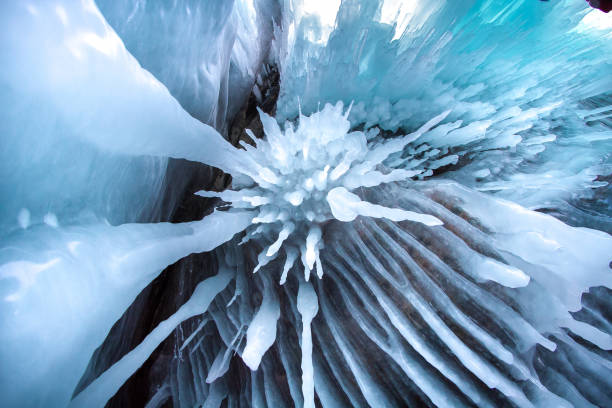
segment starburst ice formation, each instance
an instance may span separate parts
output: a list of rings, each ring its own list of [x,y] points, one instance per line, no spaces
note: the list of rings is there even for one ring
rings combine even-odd
[[[275,119],[259,110],[266,137],[263,141],[258,139],[248,131],[256,146],[241,142],[246,151],[245,163],[255,171],[243,170],[248,179],[237,179],[234,184],[239,189],[220,192],[199,191],[199,195],[206,197],[218,197],[238,208],[254,208],[259,214],[253,219],[242,244],[256,237],[270,243],[259,255],[254,273],[277,257],[282,247],[286,255],[286,260],[280,280],[281,284],[285,282],[289,271],[299,256],[304,267],[304,277],[308,281],[315,264],[317,276],[321,278],[323,274],[319,253],[323,246],[321,225],[333,219],[345,222],[353,221],[358,215],[397,221],[415,221],[430,226],[442,225],[441,221],[435,217],[402,209],[385,207],[362,200],[351,190],[409,179],[426,171],[397,169],[387,171],[383,163],[393,154],[401,153],[408,144],[416,140],[443,120],[450,112],[445,112],[434,118],[413,133],[399,138],[374,142],[377,132],[350,131],[349,108],[343,113],[343,103],[339,101],[336,105],[326,104],[322,110],[307,117],[300,115],[297,129],[288,121],[283,132]]]
[[[316,6],[297,0],[178,0],[174,2],[33,0],[2,3],[2,134],[0,238],[0,403],[2,407],[56,407],[138,406],[321,407],[479,406],[556,407],[612,406],[611,255],[612,205],[610,194],[612,93],[610,25],[606,15],[574,0],[553,2],[486,0],[446,1],[328,0]],[[199,193],[232,203],[229,209],[205,215],[209,202],[179,202],[191,188],[190,175],[204,188],[214,183],[189,164],[174,171],[175,159],[197,161],[233,176],[232,191]],[[224,138],[246,122],[255,104],[275,112],[275,118],[261,114],[266,137],[238,150]]]

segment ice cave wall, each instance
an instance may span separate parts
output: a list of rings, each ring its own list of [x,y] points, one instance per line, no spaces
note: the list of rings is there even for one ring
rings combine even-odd
[[[201,280],[214,276],[219,258],[236,269],[237,277],[212,303],[210,317],[196,317],[179,326],[135,376],[120,389],[110,406],[140,405],[142,391],[155,407],[171,399],[177,407],[196,403],[283,406],[303,403],[299,360],[304,306],[299,306],[301,286],[291,282],[274,292],[275,279],[261,273],[246,283],[262,249],[257,242],[242,252],[224,248],[217,258],[210,253],[182,260],[155,279],[158,273],[190,252],[208,251],[250,223],[218,213],[199,223],[139,225],[130,222],[198,220],[211,211],[210,203],[198,198],[185,205],[184,197],[198,190],[226,187],[209,168],[175,159],[195,160],[230,171],[241,158],[217,133],[227,137],[257,123],[254,106],[270,104],[267,64],[275,64],[280,74],[280,97],[272,112],[279,122],[322,109],[325,102],[353,104],[349,117],[353,129],[379,128],[383,140],[411,132],[441,112],[452,109],[446,122],[385,164],[407,169],[423,164],[423,178],[453,178],[464,185],[553,214],[575,225],[610,231],[610,195],[605,183],[610,163],[610,58],[609,25],[591,22],[595,15],[582,2],[567,1],[555,3],[519,1],[420,2],[354,1],[316,3],[251,1],[205,2],[30,2],[2,5],[2,67],[1,256],[3,399],[10,406],[61,406],[108,369],[186,302]],[[451,357],[436,366],[444,375],[438,377],[401,338],[407,334],[385,320],[390,312],[374,299],[394,299],[393,278],[379,288],[377,267],[367,261],[368,248],[347,242],[322,257],[329,270],[326,283],[314,281],[321,309],[313,324],[316,401],[324,406],[418,404],[424,401],[503,404],[511,397],[528,406],[521,393],[537,406],[559,398],[527,385],[486,388],[473,367],[465,384],[452,373],[463,368]],[[560,355],[537,349],[544,386],[576,405],[603,404],[611,398],[590,354],[559,333]],[[239,358],[225,358],[233,352],[244,353],[245,330],[262,304],[283,305],[276,339],[257,371],[251,372]],[[404,200],[396,190],[382,190],[390,206],[436,208],[448,219],[453,219],[439,205],[463,215],[452,196],[464,194],[442,184],[432,193],[425,183]],[[361,234],[394,238],[430,261],[445,251],[432,236],[453,248],[452,234],[404,227],[430,246],[426,251],[384,223],[356,225]],[[583,298],[589,305],[581,319],[606,331],[607,291],[599,287]],[[476,223],[489,220],[487,233],[514,234],[483,215],[491,210],[468,201]],[[371,256],[391,268],[407,258],[385,247]],[[406,355],[427,369],[409,374],[425,382],[406,382]],[[578,366],[595,385],[590,387],[571,376]],[[424,329],[425,338],[443,349],[441,337]],[[605,240],[559,227],[562,235]],[[353,282],[350,268],[360,263],[364,276]],[[437,263],[429,270],[425,274],[448,273],[448,267]],[[330,230],[330,235],[355,236],[355,229]],[[515,294],[491,286],[506,303]],[[228,307],[239,284],[246,295]],[[425,313],[413,303],[396,302],[414,313]],[[601,366],[609,368],[605,351],[597,350]],[[504,241],[505,249],[520,252],[515,241]],[[480,306],[469,303],[468,311],[482,317]],[[544,322],[529,322],[541,330],[553,330]],[[469,286],[485,296],[491,287]],[[534,289],[532,285],[517,298],[528,299]],[[388,378],[380,373],[384,364],[391,368]],[[455,392],[460,383],[468,388],[465,394]],[[491,208],[513,212],[497,203]],[[578,254],[571,262],[586,263]],[[456,287],[448,293],[464,296]],[[606,256],[595,252],[597,262]]]
[[[226,144],[217,132],[188,114],[158,79],[140,66],[93,2],[30,2],[16,4],[2,3],[2,98],[2,254],[3,333],[2,340],[2,378],[4,401],[8,405],[59,406],[68,400],[93,351],[142,288],[173,260],[152,267],[144,280],[131,276],[128,287],[110,277],[109,264],[97,264],[98,257],[111,257],[122,244],[132,248],[154,242],[165,234],[163,226],[146,239],[135,224],[132,237],[124,226],[116,236],[109,224],[170,220],[184,192],[187,177],[192,177],[194,166],[171,159],[219,156]],[[196,95],[202,111],[201,119],[222,128],[230,126],[226,109],[242,105],[255,81],[265,50],[251,42],[246,48],[245,35],[251,41],[253,26],[265,31],[266,23],[256,25],[257,14],[252,3],[229,3],[216,9],[211,1],[205,15],[216,24],[216,30],[204,32],[215,38],[202,42],[206,60],[198,59],[189,67],[194,70],[162,77],[176,94],[181,94],[178,84],[200,72],[202,81],[217,85],[181,98],[186,106]],[[181,14],[165,20],[167,26],[192,26]],[[193,233],[193,229],[168,226],[171,236]],[[209,184],[214,182],[211,170],[199,169]],[[244,85],[227,90],[229,76]],[[21,297],[8,296],[20,287],[28,292]],[[165,179],[169,159],[171,163],[172,180]],[[176,10],[184,11],[189,4],[176,5]],[[190,46],[184,60],[192,58]],[[218,29],[225,35],[217,42]],[[51,276],[36,278],[43,271]],[[48,381],[49,375],[62,381]],[[151,32],[160,27],[153,22]],[[193,3],[194,13],[200,5]],[[133,264],[128,270],[140,269]],[[31,262],[18,262],[27,257]],[[182,55],[174,55],[173,63]]]

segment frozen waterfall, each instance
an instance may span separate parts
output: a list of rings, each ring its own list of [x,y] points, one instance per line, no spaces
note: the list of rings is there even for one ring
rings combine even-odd
[[[464,0],[176,0],[171,2],[134,0],[27,0],[0,3],[1,36],[0,255],[0,407],[469,407],[612,407],[612,111],[612,9],[608,1]]]

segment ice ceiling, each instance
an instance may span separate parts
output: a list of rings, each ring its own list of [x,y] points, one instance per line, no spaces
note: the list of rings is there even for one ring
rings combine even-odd
[[[67,407],[141,406],[125,399],[138,392],[150,407],[399,407],[407,406],[612,407],[612,200],[612,17],[579,0],[537,1],[304,0],[46,1],[2,2],[0,155],[0,404],[4,407]],[[251,121],[239,121],[252,110]]]

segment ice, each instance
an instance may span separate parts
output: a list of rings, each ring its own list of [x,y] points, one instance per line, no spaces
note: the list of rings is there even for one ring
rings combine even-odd
[[[114,396],[124,402],[134,374],[147,376],[149,406],[382,406],[610,406],[612,327],[609,321],[612,243],[609,194],[611,93],[609,24],[584,2],[428,1],[362,0],[336,1],[264,0],[143,2],[138,0],[57,2],[32,1],[0,5],[2,71],[0,179],[0,402],[4,406],[102,406]],[[222,191],[199,191],[198,196],[220,198],[220,208],[200,221],[152,224],[177,179],[167,170],[168,158],[194,160],[227,172],[232,184]],[[135,300],[165,267],[190,254],[215,250],[210,267],[220,273],[203,281],[180,309],[147,333],[150,314],[134,317]],[[160,296],[169,303],[190,294],[169,292],[170,284]],[[131,351],[124,348],[141,333],[144,340]],[[70,401],[80,377],[84,387]],[[263,134],[254,118],[256,100]]]
[[[398,254],[414,274],[420,285],[435,294],[435,298],[448,313],[451,318],[470,332],[474,334],[475,338],[483,344],[492,354],[497,356],[506,363],[511,364],[515,361],[511,352],[507,350],[504,346],[466,316],[452,301],[418,265],[402,252],[400,245],[395,241],[374,223],[371,223],[372,232],[388,244],[392,250],[389,254],[383,248],[378,245],[379,253],[383,256],[387,255],[390,259],[394,259],[392,254]],[[394,273],[401,273],[401,267],[399,263],[394,262]],[[398,287],[401,287],[401,282],[397,282],[397,280],[389,276],[387,278]],[[367,247],[359,245],[363,248]]]
[[[289,247],[285,249],[286,253],[286,259],[281,277],[280,282],[281,285],[285,283],[288,275],[289,270],[293,267],[294,263],[298,256],[298,252],[295,248]]]
[[[267,253],[266,251],[266,256],[270,257],[275,255],[279,250],[282,244],[294,230],[295,228],[294,224],[289,223],[284,225],[282,230],[280,232],[277,240],[269,247]]]
[[[491,171],[487,168],[479,170],[478,170],[473,173],[473,175],[477,178],[485,178],[491,174]]]
[[[236,345],[240,343],[244,334],[242,330],[239,330],[228,348],[222,348],[217,355],[210,368],[208,374],[205,381],[209,384],[215,382],[215,380],[223,376],[229,369],[229,365],[232,357],[235,351]]]
[[[279,303],[274,290],[267,285],[262,302],[257,312],[250,323],[247,330],[247,342],[241,356],[246,365],[252,370],[257,370],[266,351],[273,345],[276,338],[277,330],[277,321],[280,315]]]
[[[451,177],[476,188],[479,182],[469,175],[487,160],[502,166],[489,177],[497,188],[488,190],[532,208],[551,208],[573,198],[569,191],[589,197],[597,175],[608,174],[599,165],[606,161],[603,144],[609,130],[597,120],[606,120],[612,83],[608,74],[610,47],[606,15],[583,4],[563,2],[558,4],[520,2],[509,7],[499,2],[474,0],[453,4],[439,0],[426,3],[379,1],[342,4],[337,13],[334,28],[323,46],[308,35],[311,26],[300,12],[291,16],[291,30],[277,43],[282,72],[287,72],[282,83],[277,115],[279,122],[297,117],[299,108],[306,116],[326,102],[354,103],[349,119],[352,126],[379,127],[395,134],[410,131],[440,112],[451,109],[447,122],[420,139],[431,147],[467,148],[471,153],[470,163]],[[519,178],[543,179],[554,168],[559,183],[539,183],[537,194]],[[549,125],[562,117],[566,124],[553,141],[548,139]],[[586,141],[585,133],[602,142],[600,148]],[[460,157],[465,152],[452,152]]]
[[[182,158],[199,161],[221,168],[229,169],[228,162],[233,149],[214,129],[198,121],[185,112],[164,86],[138,63],[126,49],[122,41],[106,22],[93,1],[85,1],[77,4],[57,2],[52,4],[34,1],[27,3],[3,5],[2,24],[4,28],[0,48],[5,64],[0,77],[0,81],[6,88],[4,104],[11,107],[2,121],[7,139],[24,138],[24,123],[19,119],[34,111],[34,106],[45,105],[41,121],[55,120],[62,134],[85,141],[105,151],[137,156],[142,155]],[[35,126],[25,126],[25,138],[37,130]]]
[[[407,220],[419,222],[429,226],[442,225],[442,222],[436,218],[425,214],[420,214],[410,211],[393,208],[388,208],[362,201],[356,194],[351,193],[343,187],[336,187],[329,192],[327,196],[327,200],[336,219],[346,222],[352,221],[359,215],[380,218],[387,218],[396,221],[402,221]]]
[[[460,312],[447,302],[444,308],[429,309],[429,304],[418,298],[424,296],[436,303],[445,298],[440,289],[458,296],[456,292],[440,280],[433,281],[427,274],[432,272],[431,267],[411,259],[410,253],[418,253],[418,259],[427,258],[429,266],[438,261],[433,253],[428,254],[424,246],[410,248],[420,242],[395,225],[391,230],[399,236],[389,235],[391,222],[386,222],[385,232],[376,226],[376,222],[367,219],[365,223],[356,224],[358,231],[343,230],[342,234],[354,238],[337,241],[341,244],[333,249],[336,254],[325,252],[329,276],[340,285],[340,281],[350,283],[357,290],[358,285],[351,282],[358,276],[364,283],[364,288],[376,295],[371,299],[379,301],[383,311],[388,314],[395,327],[422,355],[450,379],[455,382],[480,405],[487,405],[483,395],[471,394],[468,385],[460,380],[452,364],[444,358],[434,359],[433,350],[428,350],[419,344],[419,337],[426,335],[420,325],[419,334],[410,327],[414,324],[403,318],[403,313],[395,310],[398,301],[387,297],[385,286],[380,286],[375,279],[386,279],[387,284],[395,285],[402,295],[410,299],[409,304],[423,316],[423,320],[453,352],[465,367],[476,374],[487,386],[497,388],[518,406],[529,406],[543,404],[547,405],[570,406],[565,402],[540,385],[538,378],[532,375],[529,369],[516,352],[493,337],[495,332],[488,329],[478,328],[467,318]],[[525,328],[515,332],[527,341],[530,332],[556,330],[561,327],[574,327],[579,335],[604,349],[609,347],[609,336],[591,325],[569,318],[564,305],[559,309],[555,306],[544,306],[549,300],[554,304],[562,298],[553,299],[556,285],[542,276],[534,273],[532,280],[521,278],[517,281],[521,286],[539,291],[539,300],[533,304],[535,292],[529,290],[515,298],[521,305],[518,310],[524,317],[520,317],[508,307],[499,308],[504,304],[480,291],[479,301],[482,306],[488,303],[487,308],[493,307],[499,310],[490,309],[490,313],[496,313],[498,324],[507,320],[513,331],[520,325]],[[490,217],[498,221],[498,228],[488,224],[485,230],[493,234],[504,224],[502,220],[511,219],[512,228],[537,228],[533,221],[528,220],[520,227],[510,214],[516,211],[533,214],[534,217],[542,217],[542,222],[559,223],[553,218],[515,207],[503,209],[494,206],[504,204],[495,200],[474,195],[468,200],[468,191],[450,183],[423,183],[429,197],[434,197],[442,203],[470,202],[456,209],[464,214],[468,206],[478,203],[488,208],[482,215],[485,220]],[[507,377],[501,372],[497,372],[495,366],[478,356],[472,355],[461,337],[457,337],[445,327],[435,314],[431,314],[435,309],[444,314],[451,312],[450,316],[462,325],[474,326],[470,331],[484,345],[492,351],[492,355],[516,367],[521,377],[535,384],[540,390],[537,397],[531,396],[518,388],[513,379]],[[476,236],[466,238],[475,231],[469,233],[467,227],[459,227],[459,219],[454,220],[441,214],[448,211],[441,208],[433,213],[445,221],[444,227],[451,229],[474,247],[486,251],[483,243],[477,243]],[[411,228],[410,233],[420,240],[430,241],[434,237],[446,248],[452,248],[455,253],[457,246],[446,239],[444,229],[425,229]],[[439,406],[450,405],[423,382],[417,382]],[[410,280],[403,276],[401,266],[389,270],[388,265],[393,265],[392,259],[402,260],[411,272]],[[417,208],[426,203],[419,204],[418,194],[412,192],[405,195]],[[541,342],[554,351],[556,346],[542,337],[538,340],[536,335],[531,341]],[[604,262],[609,257],[595,251],[591,256]],[[397,196],[397,193],[389,193],[394,190],[389,188],[380,194],[390,197]],[[503,265],[501,270],[510,269],[509,278],[519,272]],[[381,349],[386,350],[388,346],[381,340],[375,340]],[[366,322],[356,317],[358,323],[364,325],[364,331],[368,332],[375,329],[365,329]],[[443,246],[430,245],[430,249],[437,253]],[[365,292],[358,292],[358,298],[363,299],[369,298]],[[610,239],[608,235],[594,233],[601,236],[609,245]],[[411,281],[418,285],[419,291],[411,289]],[[386,319],[376,316],[376,322],[380,325]],[[343,295],[347,301],[353,296],[348,291]],[[453,253],[453,262],[460,261],[461,257]],[[335,273],[343,274],[343,280],[338,280]],[[575,293],[572,298],[580,300],[581,294]],[[545,317],[540,314],[544,307],[548,312]],[[462,280],[457,274],[453,279],[457,283]],[[372,306],[367,308],[371,314],[377,309]],[[566,262],[576,262],[575,265],[581,265],[581,261],[571,261],[567,258]],[[499,239],[503,239],[507,233],[500,232]],[[487,239],[494,245],[498,245],[497,240]],[[603,284],[610,285],[601,274]],[[470,213],[479,219],[477,211]],[[431,290],[437,292],[430,295],[425,294]],[[419,272],[420,268],[426,268],[427,272]],[[502,213],[508,214],[504,217],[498,217]],[[374,331],[368,336],[377,336]],[[557,329],[553,329],[550,324],[556,325]],[[461,201],[456,200],[461,193]],[[449,268],[448,273],[456,273]],[[583,231],[575,230],[576,235]],[[355,308],[353,314],[361,309]]]
[[[501,284],[505,286],[513,288],[526,286],[530,280],[529,276],[519,269],[499,262],[491,259],[482,259],[474,264],[474,270],[481,278],[491,280]]]
[[[462,207],[471,212],[479,214],[479,220],[485,228],[496,231],[496,243],[503,249],[521,256],[525,261],[545,266],[551,275],[541,277],[548,281],[548,289],[559,294],[570,312],[580,310],[580,296],[589,287],[602,285],[609,287],[612,283],[612,277],[609,273],[609,258],[612,242],[609,235],[595,230],[575,229],[553,218],[536,212],[532,212],[510,202],[465,196],[466,190],[453,183],[443,183],[438,186],[440,190],[462,196]],[[565,288],[570,291],[571,295],[558,292],[560,282],[573,282]],[[503,211],[506,215],[503,219],[493,215]],[[577,269],[571,265],[582,265]]]
[[[231,270],[221,269],[216,276],[206,279],[198,285],[188,301],[180,307],[178,311],[158,325],[141,343],[93,381],[89,386],[74,397],[68,406],[77,407],[105,406],[107,402],[118,390],[123,383],[139,368],[166,337],[182,322],[194,316],[205,313],[215,296],[227,286],[232,276]]]
[[[0,335],[1,353],[4,368],[1,372],[3,400],[10,406],[18,405],[26,395],[31,394],[31,405],[65,405],[95,349],[103,340],[112,326],[136,297],[164,268],[190,253],[209,251],[228,240],[250,223],[252,215],[248,213],[233,213],[217,212],[200,221],[180,224],[126,224],[116,227],[105,225],[52,228],[48,226],[32,227],[0,245],[0,272],[3,329]],[[50,376],[63,379],[59,382],[49,380]]]
[[[321,229],[317,226],[315,226],[310,229],[306,238],[306,247],[305,258],[307,263],[310,270],[314,267],[314,264],[318,256],[318,250],[317,248],[322,235]]]
[[[531,406],[526,397],[510,379],[506,378],[493,367],[489,365],[465,345],[459,339],[428,306],[412,294],[410,302],[423,317],[427,323],[437,333],[439,337],[453,352],[465,367],[476,375],[491,388],[496,388],[509,397],[519,406]],[[392,323],[405,339],[412,344],[421,340],[416,340],[419,336],[410,329],[411,325],[408,320],[393,304],[373,280],[365,278],[367,283],[375,294],[378,302]],[[356,269],[355,265],[344,251],[338,251],[347,263]],[[423,344],[415,347],[424,348]]]
[[[302,359],[302,390],[304,402],[304,408],[314,408],[314,386],[312,356],[312,343],[311,324],[312,320],[316,315],[318,311],[318,304],[316,294],[311,284],[306,282],[300,284],[297,299],[297,308],[302,317],[302,337],[301,341]]]
[[[321,263],[317,261],[323,243],[320,225],[332,219],[348,222],[354,220],[358,215],[389,218],[395,220],[412,220],[431,226],[442,224],[435,217],[398,208],[387,208],[364,201],[349,190],[409,179],[421,174],[423,170],[390,169],[386,174],[374,169],[382,166],[391,154],[400,152],[411,142],[426,134],[450,113],[444,112],[429,120],[416,131],[403,137],[386,141],[373,140],[370,144],[362,131],[349,132],[348,110],[340,102],[335,105],[327,104],[321,110],[308,117],[301,115],[297,129],[288,122],[283,131],[273,118],[259,110],[266,137],[256,142],[256,147],[245,145],[245,151],[241,152],[243,162],[252,163],[237,170],[253,182],[240,189],[217,192],[201,191],[196,194],[207,197],[218,197],[236,207],[255,208],[257,212],[252,225],[248,230],[246,240],[258,237],[267,248],[260,253],[254,272],[259,271],[274,259],[283,245],[301,251],[306,281],[316,264],[316,274],[320,279],[324,273]],[[284,270],[280,280],[285,283],[288,270]],[[275,240],[269,240],[269,236],[275,236]]]
[[[387,407],[393,405],[388,397],[373,379],[366,366],[367,366],[362,357],[356,351],[352,343],[344,332],[343,327],[336,319],[338,318],[330,309],[329,301],[323,292],[319,297],[322,313],[325,319],[329,321],[329,328],[340,352],[346,363],[350,368],[359,389],[363,393],[363,397],[370,406],[374,405]]]
[[[267,44],[272,34],[272,17],[275,11],[272,3],[261,1],[234,1],[224,2],[183,0],[166,4],[142,3],[136,0],[130,0],[121,2],[102,0],[96,2],[105,18],[122,39],[130,53],[136,57],[141,65],[163,83],[186,111],[196,118],[218,129],[224,129],[241,105],[246,99],[267,52]]]
[[[25,3],[4,3],[1,16],[3,28],[0,40],[0,52],[4,62],[0,78],[3,89],[0,128],[3,136],[0,166],[0,194],[12,200],[1,200],[0,223],[2,236],[23,225],[15,220],[23,207],[30,212],[29,225],[42,224],[47,213],[54,213],[60,225],[70,225],[107,219],[114,225],[157,218],[156,204],[162,191],[168,156],[203,161],[229,170],[233,149],[215,130],[190,116],[167,90],[165,84],[175,91],[183,81],[172,74],[178,72],[192,78],[178,63],[171,68],[165,63],[156,66],[172,77],[172,81],[162,75],[155,77],[140,66],[156,71],[147,63],[161,55],[146,53],[146,48],[157,43],[131,37],[143,32],[144,26],[160,36],[174,25],[169,18],[165,20],[166,30],[159,30],[159,25],[148,26],[155,13],[151,14],[139,2],[102,2],[101,6],[112,19],[112,26],[122,25],[133,10],[136,15],[121,39],[106,21],[93,1],[65,2],[29,1]],[[250,86],[247,78],[254,78],[255,72],[251,69],[262,57],[263,50],[258,46],[252,55],[242,55],[238,48],[252,49],[243,41],[251,35],[248,25],[264,15],[244,15],[245,2],[230,8],[231,56],[227,55],[225,67],[229,70],[229,58],[244,76],[235,87],[227,85],[220,98],[234,105],[241,105]],[[124,47],[124,43],[141,45],[138,62]],[[257,38],[262,44],[271,29],[262,25]],[[186,31],[198,21],[194,6],[192,21],[179,26]],[[178,18],[186,11],[177,4],[173,16]],[[273,12],[262,5],[258,10],[267,13]],[[213,47],[209,44],[202,53],[208,54]],[[180,57],[188,60],[189,50]],[[203,13],[214,21],[216,15]],[[205,97],[192,95],[201,102]],[[216,159],[227,158],[222,164]]]
[[[19,212],[17,218],[19,226],[23,229],[27,229],[30,225],[31,215],[28,209],[24,208],[22,208]]]
[[[433,170],[449,165],[454,164],[456,164],[460,156],[456,155],[449,155],[437,160],[428,163],[427,168]]]
[[[402,369],[416,385],[424,391],[435,404],[442,407],[455,406],[460,403],[446,388],[442,382],[437,381],[435,377],[427,374],[427,372],[412,360],[410,355],[404,348],[397,332],[393,331],[391,323],[383,317],[383,312],[368,304],[368,312],[372,314],[382,326],[389,339],[388,344],[382,336],[378,336],[366,324],[367,320],[363,318],[365,312],[351,304],[351,297],[347,296],[347,302],[362,324],[364,332],[382,349],[394,359],[400,365]],[[484,405],[489,405],[473,386],[460,378],[454,370],[442,364],[439,356],[425,345],[421,345],[417,336],[408,334],[411,330],[408,326],[408,330],[402,334],[409,335],[408,342],[428,361],[452,381],[463,388],[466,395]],[[332,262],[336,270],[341,274],[350,273],[338,262]],[[362,297],[364,292],[352,278],[348,281]]]

